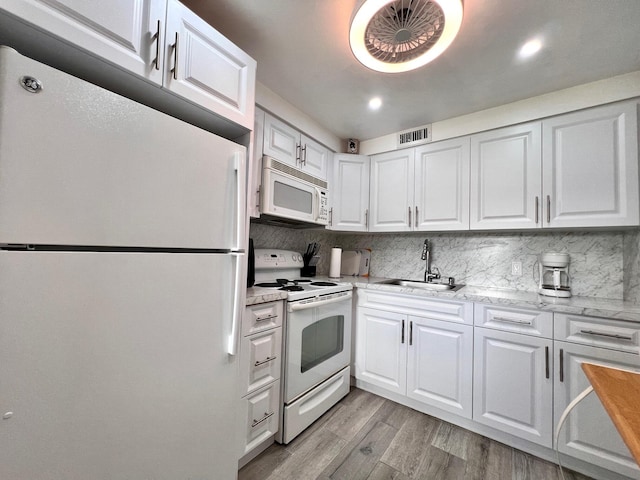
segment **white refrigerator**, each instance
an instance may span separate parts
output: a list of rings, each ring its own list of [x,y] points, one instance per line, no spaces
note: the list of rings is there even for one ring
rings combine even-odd
[[[0,478],[9,480],[235,479],[237,467],[237,329],[243,302],[245,148],[229,141],[22,56],[10,48],[0,46],[0,417]]]

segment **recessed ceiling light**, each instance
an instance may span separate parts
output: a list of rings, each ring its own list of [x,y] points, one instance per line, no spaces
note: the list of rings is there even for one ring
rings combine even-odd
[[[350,45],[355,56],[364,65],[373,70],[388,73],[397,73],[409,71],[420,67],[433,60],[445,51],[454,40],[462,24],[463,10],[461,0],[365,0],[354,16],[350,31]]]
[[[527,42],[520,48],[519,53],[519,57],[523,59],[529,58],[537,53],[542,48],[542,43],[540,39],[534,39]]]
[[[371,110],[377,110],[381,107],[382,103],[382,102],[381,98],[377,97],[375,97],[370,100],[368,105]]]

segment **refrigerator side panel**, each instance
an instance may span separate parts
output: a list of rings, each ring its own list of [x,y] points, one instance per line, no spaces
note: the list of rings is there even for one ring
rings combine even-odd
[[[18,252],[1,251],[0,262],[0,412],[13,412],[12,417],[0,422],[0,477],[15,480],[199,479],[216,480],[236,479],[237,385],[237,359],[227,353],[231,324],[234,272],[238,264],[233,255],[211,254]]]
[[[9,48],[0,46],[0,208],[0,243],[233,249],[244,248],[239,223],[244,227],[244,211],[241,205],[245,190],[244,147],[98,87],[21,56]],[[41,81],[42,88],[34,94],[22,86],[23,76]]]

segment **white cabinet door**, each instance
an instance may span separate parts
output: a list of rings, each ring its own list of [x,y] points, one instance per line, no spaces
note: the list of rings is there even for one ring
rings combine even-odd
[[[466,418],[471,418],[472,412],[473,336],[473,326],[413,316],[409,316],[407,376],[407,396]]]
[[[315,177],[323,180],[327,180],[327,175],[330,151],[319,143],[304,135],[301,135],[300,144],[301,142],[302,167],[303,171]]]
[[[599,107],[556,117],[543,121],[543,155],[544,187],[543,196],[545,203],[544,225],[552,227],[571,227],[639,225],[638,176],[638,146],[637,101]]]
[[[111,63],[149,80],[158,85],[162,85],[164,56],[163,52],[166,9],[166,0],[118,0],[107,3],[100,0],[7,0],[2,2],[2,8],[43,30],[63,39]]]
[[[406,315],[359,307],[357,315],[356,356],[356,378],[390,391],[404,395],[406,391]]]
[[[376,232],[394,232],[409,231],[413,230],[414,180],[414,149],[408,149],[371,156],[370,201],[370,226],[369,231]]]
[[[572,410],[562,428],[558,444],[559,451],[632,478],[639,478],[640,470],[595,393],[591,393]],[[605,349],[573,344],[566,342],[555,342],[555,361],[557,365],[554,384],[554,419],[556,426],[567,405],[585,389],[589,386],[589,382],[583,372],[580,364],[584,362],[636,371],[640,370],[640,359],[638,355]]]
[[[417,147],[415,151],[415,208],[414,217],[415,229],[420,231],[437,230],[469,230],[469,169],[470,163],[469,136],[455,139]]]
[[[241,339],[240,366],[240,375],[242,382],[240,386],[240,393],[242,397],[267,385],[280,378],[282,346],[281,341],[282,335],[281,328],[277,328],[245,337]]]
[[[268,114],[265,114],[263,153],[274,158],[283,163],[299,168],[300,148],[300,133],[292,127]]]
[[[475,328],[475,339],[473,417],[475,421],[547,447],[551,447],[553,422],[552,405],[553,386],[551,360],[552,340],[538,337],[481,328]]]
[[[249,130],[253,129],[255,103],[254,99],[256,62],[238,47],[186,7],[176,0],[168,0],[164,76],[164,86],[174,93],[191,102],[245,127]]]
[[[332,203],[330,214],[330,229],[344,231],[367,231],[368,223],[369,195],[369,184],[370,164],[369,157],[364,155],[336,154],[333,159],[333,173],[330,196]]]
[[[245,413],[245,428],[244,435],[241,435],[242,443],[239,456],[241,457],[248,453],[263,442],[277,433],[279,424],[280,388],[280,381],[273,382],[273,384],[246,397],[242,401],[243,409]]]
[[[471,198],[470,227],[477,230],[488,229],[514,229],[539,228],[542,224],[540,215],[541,175],[541,126],[538,122],[500,129],[471,136],[471,183],[470,192]]]
[[[247,208],[249,216],[257,219],[260,215],[260,194],[262,181],[262,159],[265,112],[256,107],[255,112],[254,129],[252,133],[251,151],[250,162],[248,168],[247,191]]]

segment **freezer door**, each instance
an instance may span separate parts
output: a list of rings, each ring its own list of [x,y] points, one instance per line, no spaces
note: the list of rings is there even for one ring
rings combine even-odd
[[[237,258],[231,255],[210,254],[13,252],[1,251],[0,262],[0,412],[8,418],[0,421],[0,477],[13,480],[204,479],[210,480],[235,479],[237,468],[237,432],[240,419],[237,415],[237,358],[227,353],[231,322],[233,288]]]
[[[245,148],[239,145],[120,96],[21,56],[9,48],[0,46],[0,208],[0,243],[232,249],[243,248],[245,173]],[[22,85],[29,78],[38,80],[43,87],[34,94]]]

